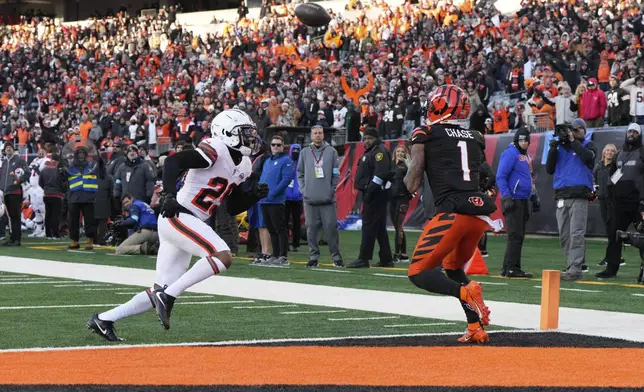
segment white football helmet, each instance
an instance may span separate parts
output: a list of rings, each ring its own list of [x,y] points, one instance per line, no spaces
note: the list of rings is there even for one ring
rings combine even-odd
[[[243,111],[236,109],[228,109],[220,113],[212,120],[211,129],[212,137],[221,139],[228,147],[234,150],[240,151],[243,155],[248,156],[252,155],[258,145],[257,140],[257,130],[256,125],[252,119]]]

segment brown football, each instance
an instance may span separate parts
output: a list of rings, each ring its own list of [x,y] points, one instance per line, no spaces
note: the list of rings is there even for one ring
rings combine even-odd
[[[298,5],[295,9],[295,14],[300,21],[307,26],[316,27],[326,26],[331,21],[331,17],[327,11],[320,5],[316,3],[306,3]]]

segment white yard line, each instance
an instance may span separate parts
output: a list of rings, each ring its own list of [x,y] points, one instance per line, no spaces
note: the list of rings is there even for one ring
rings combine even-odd
[[[108,253],[104,254],[108,256],[123,257],[131,257],[134,255],[124,254]]]
[[[208,279],[190,288],[188,292],[236,297],[293,304],[321,306],[445,320],[464,323],[463,311],[457,300],[451,297],[428,295],[421,293],[407,293],[360,289],[222,276],[218,275]],[[148,287],[155,279],[155,270],[77,263],[73,263],[14,257],[0,256],[0,271],[29,274],[133,286]],[[600,336],[644,342],[644,336],[640,327],[644,324],[644,314],[625,313],[563,307],[560,308],[559,331],[594,336]],[[496,301],[485,301],[492,311],[492,324],[519,329],[540,328],[540,306],[536,304],[525,304]]]
[[[117,287],[119,288],[87,288],[84,290],[89,291],[116,291],[120,290],[137,289],[135,288],[128,287],[128,288],[121,287]]]
[[[631,295],[635,296],[644,297],[644,294],[640,294],[635,293]]]
[[[603,291],[595,290],[580,289],[568,288],[560,288],[561,291],[581,292],[590,293],[600,293]],[[534,286],[532,287],[540,289],[543,287],[539,285],[540,286]]]
[[[124,344],[93,346],[65,347],[49,347],[14,349],[0,349],[0,355],[5,353],[26,352],[74,351],[85,350],[114,350],[136,348],[182,347],[209,346],[244,346],[264,344],[271,344],[325,342],[345,340],[360,340],[387,339],[415,337],[454,336],[462,335],[462,332],[447,332],[443,333],[421,333],[399,334],[367,335],[361,335],[334,337],[287,338],[277,339],[243,340],[208,342],[169,343],[155,344],[142,344],[138,345]],[[500,331],[487,331],[488,334],[503,333],[519,334],[530,333],[550,333],[546,331],[524,330],[506,330]]]
[[[89,251],[73,250],[67,250],[67,252],[75,253],[88,254],[94,254],[94,252],[93,251]]]
[[[489,285],[503,286],[507,286],[509,284],[505,283],[493,282],[488,282],[477,280],[476,281],[480,283],[484,286]]]
[[[13,285],[32,284],[49,284],[70,283],[76,283],[79,281],[62,281],[59,280],[55,281],[25,281],[5,282],[0,282],[0,285]]]
[[[25,278],[33,276],[34,275],[11,275],[7,274],[7,275],[0,273],[0,280],[12,279],[19,278]]]
[[[386,277],[403,278],[408,278],[408,276],[406,275],[388,274],[376,273],[371,274],[375,276]]]
[[[349,271],[338,269],[333,269],[315,268],[311,268],[310,271],[323,272],[342,273],[351,273],[353,272]]]
[[[409,324],[405,324],[389,325],[385,325],[382,327],[389,328],[410,327],[431,326],[441,326],[452,325],[456,325],[456,323],[444,323],[438,322],[440,323],[429,323]]]
[[[53,286],[59,288],[66,287],[87,287],[106,286],[111,286],[111,284],[66,284],[64,285],[55,285]]]
[[[245,306],[233,307],[233,309],[261,309],[278,308],[297,307],[299,306],[294,304],[290,304],[288,305],[267,305],[249,306]]]
[[[278,268],[289,269],[290,267],[291,266],[275,265],[256,264],[249,264],[250,266],[255,267],[274,268]]]
[[[183,298],[213,298],[216,296],[212,295],[183,295],[179,298],[185,299]],[[114,294],[119,295],[135,295],[140,293],[140,291],[138,292],[117,292]]]
[[[320,310],[318,311],[294,311],[280,312],[280,314],[316,314],[335,313],[343,313],[348,311],[346,310]]]
[[[377,316],[373,317],[361,317],[341,318],[329,318],[326,320],[333,321],[353,321],[374,320],[393,319],[397,319],[400,317],[398,316]]]
[[[18,282],[37,281],[46,280],[50,280],[52,279],[48,277],[30,278],[19,278],[13,277],[11,278],[0,278],[0,282]]]
[[[0,311],[5,310],[36,310],[41,309],[74,308],[106,307],[114,307],[122,304],[89,304],[85,305],[79,304],[73,304],[71,305],[55,305],[33,306],[18,306],[0,307]],[[199,305],[222,304],[252,303],[255,301],[249,300],[237,300],[235,301],[211,301],[193,302],[189,302],[177,301],[174,305]]]

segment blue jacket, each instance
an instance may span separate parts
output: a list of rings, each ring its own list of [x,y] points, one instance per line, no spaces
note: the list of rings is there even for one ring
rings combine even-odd
[[[128,212],[129,217],[125,220],[121,222],[121,226],[138,228],[138,227],[157,230],[157,218],[154,212],[150,206],[144,202],[136,199],[131,205]]]
[[[568,150],[560,146],[557,150],[557,161],[554,175],[553,188],[556,190],[573,187],[585,187],[592,191],[593,189],[593,171],[579,157],[574,150]],[[581,142],[581,146],[585,148],[589,144],[588,140]]]
[[[266,159],[263,166],[260,179],[260,183],[266,183],[269,187],[269,193],[267,197],[259,201],[260,204],[284,204],[286,199],[286,190],[289,184],[293,179],[293,163],[290,157],[285,152],[278,155],[273,155]]]
[[[299,185],[297,179],[297,171],[293,169],[293,179],[289,184],[286,191],[286,201],[303,201],[303,196],[300,190]],[[297,160],[293,160],[293,154],[294,150],[301,151],[301,146],[298,144],[292,144],[289,151],[289,155],[293,161],[295,168],[298,164],[299,156]]]
[[[527,155],[523,155],[515,145],[511,143],[506,150],[502,153],[497,171],[496,182],[502,197],[511,197],[515,199],[529,199],[532,192],[532,179],[530,163],[530,159]]]

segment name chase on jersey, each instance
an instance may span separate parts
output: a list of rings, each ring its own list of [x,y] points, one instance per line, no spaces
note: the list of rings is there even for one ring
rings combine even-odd
[[[449,128],[445,128],[445,131],[446,135],[452,138],[466,139],[470,139],[474,140],[475,139],[473,134],[472,131],[460,129]]]

